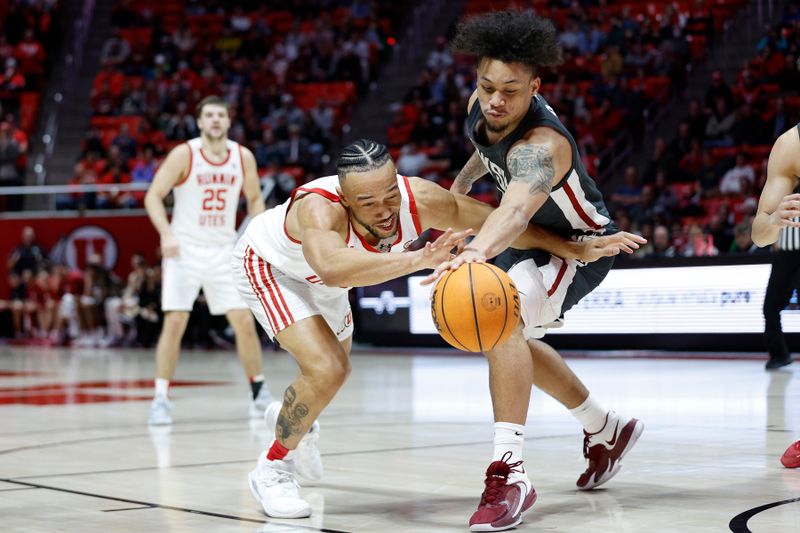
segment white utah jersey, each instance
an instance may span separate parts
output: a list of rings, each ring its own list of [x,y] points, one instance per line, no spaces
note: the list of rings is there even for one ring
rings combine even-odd
[[[294,190],[289,200],[255,217],[248,226],[243,237],[254,253],[287,275],[316,288],[327,295],[334,296],[347,292],[347,287],[326,287],[303,256],[302,243],[287,235],[285,225],[286,215],[295,200],[308,194],[317,194],[333,202],[340,202],[336,188],[340,183],[337,175],[316,179]],[[367,243],[356,231],[351,220],[348,225],[347,245],[351,248],[356,248],[377,253],[397,253],[406,251],[422,232],[415,202],[408,179],[404,176],[396,175],[401,196],[397,234],[389,239],[384,240],[374,247]]]
[[[242,152],[239,144],[231,140],[227,140],[228,156],[223,162],[215,163],[206,158],[201,147],[201,138],[195,138],[187,141],[190,151],[189,171],[186,178],[173,188],[174,204],[171,226],[179,242],[187,242],[203,246],[214,246],[222,244],[233,244],[236,240],[236,215],[244,177]]]

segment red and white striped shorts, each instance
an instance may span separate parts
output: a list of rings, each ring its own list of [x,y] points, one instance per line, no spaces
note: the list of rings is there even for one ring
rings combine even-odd
[[[320,292],[304,282],[288,276],[259,256],[240,239],[233,253],[231,266],[235,287],[258,321],[271,338],[284,329],[305,318],[320,314],[340,341],[352,336],[353,331],[352,313],[346,291],[334,297],[324,297]]]

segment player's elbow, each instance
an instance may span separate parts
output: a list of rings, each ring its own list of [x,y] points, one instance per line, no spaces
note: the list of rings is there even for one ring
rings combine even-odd
[[[344,273],[337,269],[332,265],[328,264],[328,265],[319,267],[314,269],[320,279],[325,286],[334,287],[340,287],[345,286],[346,281],[345,278]]]

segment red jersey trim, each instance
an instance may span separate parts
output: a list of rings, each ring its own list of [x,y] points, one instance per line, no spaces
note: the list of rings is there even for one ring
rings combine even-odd
[[[193,151],[189,142],[185,143],[189,150],[189,163],[186,175],[181,178],[175,185],[176,188],[181,185],[188,179],[191,174],[193,162]]]
[[[228,149],[227,155],[226,157],[222,162],[218,163],[209,160],[205,155],[202,149],[203,148],[199,148],[199,152],[202,158],[209,164],[213,166],[220,166],[224,165],[229,161],[231,154],[232,150]]]
[[[562,280],[567,269],[567,261],[562,259],[562,264],[558,272],[555,280],[552,286],[547,292],[548,297],[552,296],[558,288]]]
[[[361,242],[365,249],[371,252],[380,253],[380,252],[368,243],[366,241],[361,234],[354,230],[353,232]],[[398,227],[398,236],[395,242],[391,246],[393,247],[402,241],[402,224],[399,214],[397,219]],[[348,228],[348,232],[350,231],[350,227],[353,223],[349,223]],[[348,242],[349,240],[349,234],[348,236]]]
[[[414,225],[417,235],[420,235],[422,232],[420,223],[416,204],[410,185],[406,176],[402,176],[403,182],[407,191],[408,196],[409,200],[409,207]]]
[[[574,192],[568,183],[564,183],[563,188],[578,216],[590,227],[594,229],[601,229],[602,227],[590,218],[580,204]]]
[[[301,192],[317,194],[333,202],[337,203],[341,202],[339,196],[332,193],[324,189],[316,188],[309,189],[307,188],[299,187],[292,191],[288,208],[287,206],[286,216],[288,216],[288,213],[297,197],[297,194]],[[285,236],[292,242],[296,244],[302,244],[302,241],[292,238],[289,234],[286,228],[286,217],[284,217],[283,228]],[[346,240],[349,241],[350,231],[350,226],[348,222],[348,232]]]

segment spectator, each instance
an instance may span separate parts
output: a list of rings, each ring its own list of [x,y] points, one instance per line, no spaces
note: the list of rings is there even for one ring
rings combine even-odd
[[[164,129],[166,137],[170,140],[177,140],[179,141],[191,139],[197,136],[197,129],[194,117],[187,112],[187,106],[185,102],[180,102],[177,107],[177,113],[169,118]]]
[[[309,113],[314,123],[322,132],[326,138],[330,139],[332,136],[335,118],[334,109],[321,98],[317,100],[317,106],[311,109]]]
[[[720,166],[714,159],[713,155],[709,149],[702,149],[701,164],[698,171],[694,175],[697,180],[697,185],[698,191],[703,198],[715,197],[719,195],[720,176],[722,173]]]
[[[706,126],[708,118],[703,112],[703,109],[699,100],[694,99],[690,102],[689,111],[689,115],[687,119],[689,125],[690,135],[694,138],[704,140],[705,136]]]
[[[318,144],[311,144],[308,139],[302,136],[300,126],[296,124],[291,124],[288,129],[288,139],[281,143],[281,148],[283,159],[287,165],[302,166],[317,170],[320,166],[322,147]]]
[[[624,177],[624,184],[617,188],[611,197],[612,202],[618,207],[623,207],[627,208],[640,203],[642,199],[642,189],[635,166],[631,166],[626,167]]]
[[[110,209],[126,207],[135,207],[136,201],[129,190],[123,191],[113,187],[111,190],[99,192],[97,196],[97,207],[101,209]],[[131,182],[131,176],[125,172],[120,164],[112,164],[109,170],[100,179],[97,183],[105,185],[113,185],[126,184]]]
[[[131,52],[130,44],[122,37],[120,31],[117,28],[110,37],[106,40],[101,49],[100,58],[101,64],[106,65],[111,65],[117,67],[121,66],[128,58]]]
[[[426,61],[427,67],[433,70],[444,71],[453,64],[454,60],[451,52],[447,47],[447,42],[445,38],[440,36],[435,40],[435,48],[428,54],[427,63]]]
[[[729,107],[724,98],[719,98],[716,102],[715,109],[707,123],[706,130],[706,146],[713,146],[722,147],[731,146],[733,142],[731,135],[732,130],[736,120],[736,116],[735,112],[731,112]]]
[[[712,235],[706,234],[698,224],[692,224],[689,229],[686,246],[683,250],[682,255],[688,257],[715,256],[719,254],[719,250],[714,245],[714,240]]]
[[[768,252],[768,248],[762,249],[753,243],[751,235],[751,226],[749,222],[742,222],[737,224],[734,231],[734,240],[729,251],[730,253],[749,254],[762,254]]]
[[[47,260],[47,255],[43,249],[36,243],[36,237],[34,229],[29,226],[24,226],[22,233],[22,242],[11,253],[7,261],[7,270],[21,276],[24,271],[37,272],[43,268]]]
[[[775,108],[773,113],[766,124],[766,135],[769,136],[769,143],[774,142],[782,133],[790,128],[792,124],[797,122],[787,109],[784,97],[777,97],[774,101]],[[800,74],[800,69],[798,72]]]
[[[91,192],[77,191],[57,196],[56,201],[56,208],[60,210],[63,209],[94,209],[96,206],[96,192]],[[93,170],[88,169],[84,162],[78,162],[73,168],[73,176],[67,184],[78,186],[97,184],[97,177]]]
[[[120,126],[118,133],[111,142],[112,146],[117,146],[126,160],[135,158],[137,153],[137,141],[130,133],[128,124],[123,122]]]
[[[396,164],[399,172],[404,175],[411,176],[420,176],[424,168],[428,165],[429,161],[428,156],[423,152],[419,151],[415,142],[410,142],[402,147],[401,154],[397,160]]]
[[[646,257],[653,259],[670,258],[676,255],[673,246],[671,245],[669,229],[663,225],[657,225],[653,231],[653,237],[652,241],[653,247],[652,251]]]
[[[26,80],[24,75],[17,69],[17,62],[14,58],[10,57],[5,60],[5,68],[2,74],[0,74],[0,91],[17,92],[24,90],[26,87]]]
[[[735,166],[726,172],[722,178],[719,187],[720,194],[735,195],[742,195],[746,190],[751,190],[755,180],[755,173],[753,169],[747,162],[746,157],[743,153],[739,152],[736,156]]]
[[[15,56],[18,62],[20,72],[30,80],[33,86],[34,79],[38,85],[38,77],[44,73],[44,62],[46,57],[45,50],[41,43],[36,40],[33,29],[29,28],[25,30],[23,40],[18,43],[15,49]]]
[[[0,187],[18,186],[22,184],[21,175],[17,166],[18,157],[21,153],[19,145],[13,137],[10,129],[10,125],[5,121],[0,124]],[[0,197],[0,199],[5,202],[6,209],[15,211],[20,209],[22,204],[22,196],[16,195]]]
[[[765,131],[765,124],[763,119],[754,113],[752,105],[746,103],[737,110],[736,114],[737,118],[731,131],[731,135],[735,144],[761,145],[767,142]]]
[[[707,112],[711,113],[718,108],[718,101],[720,98],[724,100],[726,109],[732,109],[734,102],[733,93],[729,86],[724,81],[720,71],[713,71],[711,78],[711,84],[705,94],[704,101]]]

